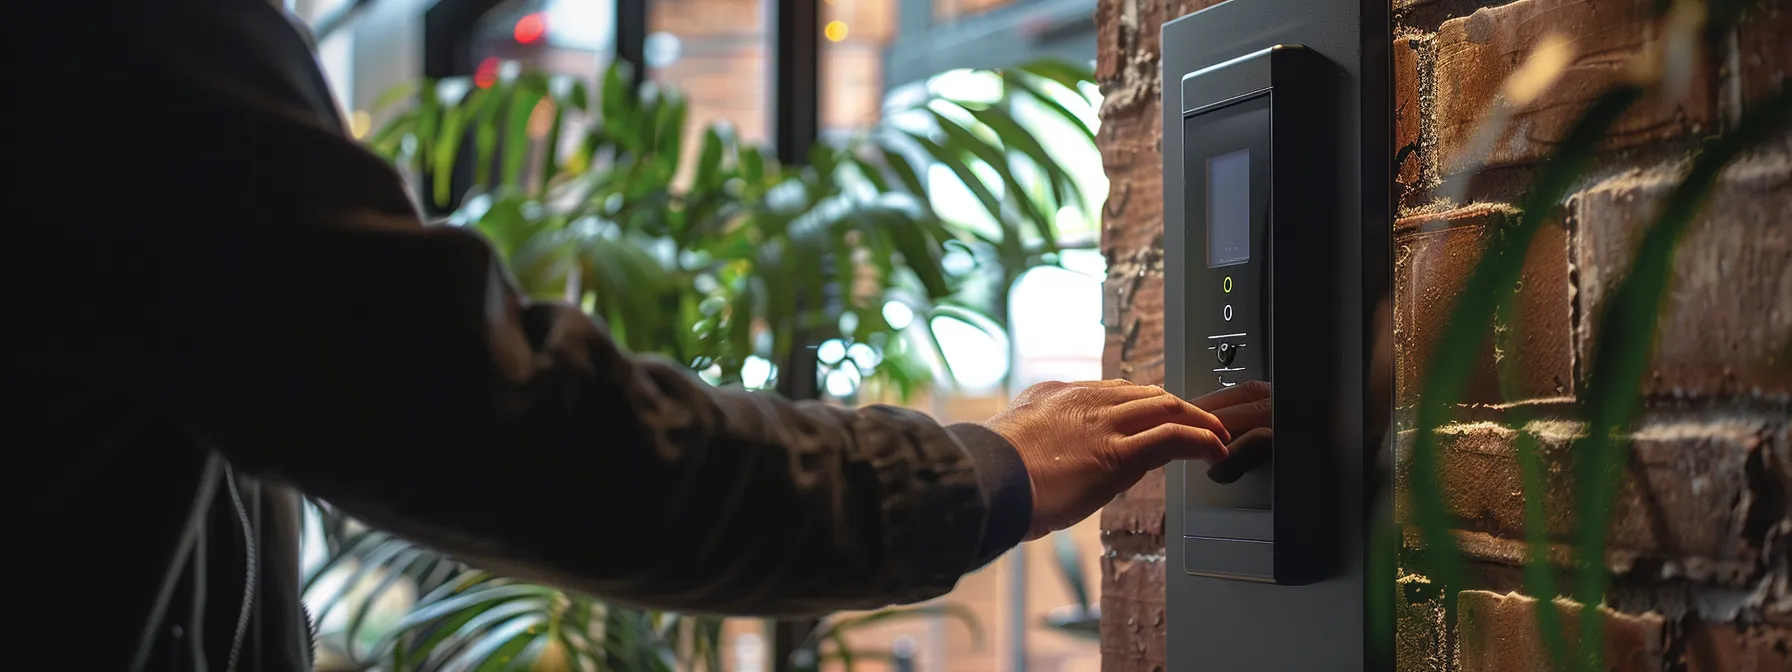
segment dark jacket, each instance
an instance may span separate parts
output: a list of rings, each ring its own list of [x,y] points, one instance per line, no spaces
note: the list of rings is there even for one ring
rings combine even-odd
[[[347,137],[305,39],[264,0],[20,3],[7,22],[13,125],[8,143],[8,252],[3,389],[11,507],[8,583],[23,588],[24,647],[68,660],[45,669],[215,669],[291,670],[309,667],[309,644],[298,591],[298,490],[482,568],[639,605],[698,612],[806,614],[932,598],[1021,539],[1031,516],[1030,484],[1012,446],[979,425],[942,426],[915,412],[881,406],[850,410],[707,386],[676,365],[619,351],[600,325],[575,309],[522,299],[485,243],[457,229],[423,226],[396,173]]]

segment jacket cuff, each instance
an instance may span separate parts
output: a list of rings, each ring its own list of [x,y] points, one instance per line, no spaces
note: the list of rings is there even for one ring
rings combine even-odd
[[[1021,542],[1030,527],[1033,515],[1033,497],[1031,480],[1017,451],[1004,437],[978,423],[961,423],[951,425],[946,428],[965,448],[973,460],[979,484],[987,504],[987,516],[981,543],[974,557],[972,568],[981,567]]]

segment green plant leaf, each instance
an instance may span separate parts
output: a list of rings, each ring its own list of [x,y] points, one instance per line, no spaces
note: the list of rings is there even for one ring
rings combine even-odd
[[[705,128],[693,185],[703,192],[713,191],[721,186],[723,174],[722,160],[724,148],[721,135],[712,127]]]
[[[1552,600],[1559,595],[1551,557],[1546,503],[1547,487],[1540,445],[1529,430],[1530,414],[1521,406],[1514,405],[1507,411],[1516,432],[1515,449],[1519,461],[1524,509],[1524,530],[1528,556],[1524,568],[1524,584],[1527,593],[1538,598],[1536,616],[1538,631],[1551,661],[1567,661],[1567,648],[1559,610],[1555,609]],[[1495,333],[1501,353],[1517,353],[1523,338],[1522,312],[1516,310],[1516,292],[1496,303]],[[1515,356],[1497,357],[1499,383],[1506,402],[1518,402],[1525,396],[1517,385],[1521,378],[1520,365]],[[1495,232],[1493,253],[1527,256],[1528,248],[1504,245],[1501,241],[1506,232],[1503,228]]]
[[[951,170],[978,201],[996,224],[1004,229],[1005,237],[1018,241],[1018,233],[1007,220],[1001,202],[975,173],[963,154],[948,148],[918,133],[903,132],[913,141],[929,154],[937,162]]]
[[[528,629],[545,621],[544,605],[527,599],[496,604],[466,622],[453,635],[442,642],[428,658],[431,668],[468,669],[480,663],[493,651]]]
[[[1021,152],[1048,177],[1054,203],[1059,206],[1083,203],[1083,196],[1073,177],[1054,160],[1035,136],[1024,128],[1005,111],[999,108],[966,108],[979,121],[992,129],[1006,146]]]
[[[390,87],[377,96],[370,109],[374,112],[380,112],[403,100],[416,99],[420,94],[433,93],[433,87],[428,86],[428,80],[407,81]]]
[[[500,180],[501,186],[514,188],[519,186],[525,159],[532,144],[528,135],[528,124],[535,110],[545,97],[545,93],[536,86],[519,85],[510,98],[508,108],[504,114],[505,133],[502,141],[503,149]],[[556,118],[553,124],[558,125],[559,108],[555,105],[553,114]]]
[[[682,155],[683,142],[688,111],[686,101],[681,97],[668,92],[662,95],[662,104],[657,112],[658,120],[656,126],[658,137],[656,144],[656,154],[663,158],[669,169],[674,172]],[[669,172],[666,179],[670,179]]]
[[[1057,235],[1052,218],[1041,211],[1024,185],[1020,183],[1002,149],[991,146],[960,125],[956,121],[934,109],[927,109],[948,138],[947,147],[976,157],[996,172],[1004,184],[1006,200],[1016,205],[1022,216],[1033,224],[1046,249],[1054,252],[1057,248]]]
[[[759,185],[765,182],[767,175],[765,162],[762,153],[757,149],[749,147],[741,149],[741,166],[743,176],[750,185]]]
[[[566,106],[556,103],[549,128],[543,142],[541,162],[539,167],[540,177],[540,187],[535,195],[540,196],[545,193],[554,179],[560,175],[561,165],[559,158],[560,145],[566,114]]]
[[[922,227],[915,221],[886,212],[867,213],[867,218],[876,223],[889,238],[896,250],[902,254],[905,266],[911,270],[922,284],[930,299],[938,299],[952,292],[942,266],[942,251],[936,240],[931,242]]]
[[[493,185],[491,175],[496,154],[499,136],[499,113],[513,96],[516,88],[513,84],[501,81],[487,89],[488,95],[481,97],[472,114],[472,127],[474,138],[474,169],[473,188],[483,190]]]
[[[871,184],[874,190],[879,193],[887,193],[892,191],[891,186],[880,170],[873,166],[856,154],[848,153],[847,158],[858,173]]]
[[[908,159],[904,156],[900,149],[884,141],[877,144],[881,157],[886,165],[897,177],[908,193],[918,199],[922,207],[930,211],[933,207],[927,190],[920,178],[919,174]]]
[[[385,576],[372,588],[356,607],[344,630],[346,638],[345,652],[351,660],[362,660],[357,652],[366,619],[383,595],[403,580],[409,578],[405,570],[415,563],[428,562],[434,554],[419,547],[405,548],[393,557],[387,564]]]
[[[1026,93],[1049,111],[1062,118],[1073,128],[1080,132],[1083,140],[1091,144],[1095,143],[1095,132],[1080,116],[1065,106],[1035,83],[1027,81],[1024,77],[1005,77],[1005,82]]]
[[[433,164],[429,172],[432,183],[435,204],[439,207],[446,207],[451,198],[452,182],[455,164],[459,154],[458,149],[465,131],[465,107],[458,105],[446,108],[437,137],[430,152]],[[483,94],[485,90],[481,90],[476,96]]]
[[[542,646],[553,640],[545,634],[547,618],[544,614],[537,613],[518,617],[492,629],[477,642],[467,647],[455,660],[457,669],[471,669],[477,672],[500,672],[520,660],[529,660],[523,655],[533,645],[540,642]]]
[[[390,535],[380,531],[369,530],[348,536],[340,542],[341,546],[336,553],[328,557],[305,577],[301,584],[301,592],[308,592],[316,587],[316,582],[331,571],[345,562],[358,560],[391,540]]]
[[[1092,69],[1078,66],[1062,59],[1039,59],[1019,66],[1019,70],[1060,84],[1080,96],[1079,84],[1094,83],[1094,73]]]
[[[376,572],[396,573],[397,569],[388,565],[392,560],[414,549],[409,543],[394,538],[386,537],[376,546],[357,558],[359,562],[342,583],[342,588],[317,607],[314,617],[318,623],[325,621],[335,608],[344,602],[365,577]],[[376,598],[376,595],[370,595],[369,599]]]
[[[506,651],[500,651],[495,655],[490,657],[476,672],[526,672],[539,665],[545,664],[543,656],[551,653],[555,653],[568,656],[566,670],[577,670],[581,667],[566,649],[551,651],[547,648],[559,640],[558,633],[550,630],[539,636],[529,636],[519,637],[514,640],[527,643],[512,655],[506,656]]]
[[[608,125],[620,123],[629,106],[633,87],[626,65],[619,60],[606,69],[600,92],[600,109],[604,123]]]

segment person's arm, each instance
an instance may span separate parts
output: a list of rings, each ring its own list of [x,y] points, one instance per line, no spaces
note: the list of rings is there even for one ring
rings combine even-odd
[[[981,425],[943,426],[915,412],[886,407],[849,410],[709,387],[673,364],[620,352],[598,324],[569,306],[530,303],[517,296],[488,246],[462,230],[421,226],[394,172],[304,107],[317,83],[290,77],[295,41],[231,37],[243,17],[220,18],[194,6],[146,29],[154,47],[123,67],[128,92],[154,82],[159,108],[134,117],[144,128],[97,127],[115,162],[137,178],[98,200],[72,230],[91,272],[37,288],[24,305],[54,329],[32,344],[63,374],[102,378],[149,400],[246,471],[289,482],[366,520],[494,571],[643,605],[737,614],[802,614],[928,599],[1023,538],[1030,526],[1056,527],[1067,518],[1036,515],[1032,490],[1057,478],[1059,496],[1111,493],[1172,456],[1222,453],[1213,416],[1174,404],[1137,405],[1129,415],[1107,413],[1128,399],[1163,396],[1155,387],[1059,395],[1053,412],[1009,432],[1030,437],[1022,448]],[[1091,469],[1067,476],[1022,461],[1086,447]],[[55,194],[79,171],[48,152],[36,187]],[[1169,421],[1212,428],[1133,437]],[[76,95],[69,101],[79,115],[98,99]]]
[[[708,386],[674,363],[622,353],[597,323],[571,306],[528,302],[516,294],[487,244],[463,229],[422,226],[396,174],[316,110],[318,81],[302,43],[265,8],[239,7],[214,13],[198,4],[187,5],[143,30],[155,47],[120,65],[127,81],[154,81],[158,96],[130,119],[138,128],[97,127],[117,143],[104,152],[138,182],[125,185],[136,206],[82,219],[85,257],[117,294],[72,294],[53,284],[39,289],[61,296],[50,325],[101,338],[93,360],[246,472],[286,481],[369,522],[496,572],[650,606],[731,613],[798,614],[920,600],[946,592],[959,577],[1020,541],[1032,517],[1030,481],[1012,445],[976,424],[946,427],[918,413],[885,406],[851,410]]]
[[[145,355],[144,389],[242,469],[288,481],[371,522],[496,571],[660,607],[740,613],[801,613],[923,599],[944,592],[963,574],[1021,540],[1032,515],[1029,480],[1012,446],[989,430],[973,425],[946,427],[910,411],[880,407],[850,410],[710,387],[673,364],[621,353],[593,320],[567,306],[518,302],[484,244],[456,230],[349,228],[338,218],[331,226],[256,235],[213,235],[186,239],[169,257],[176,265],[155,270],[159,344]]]

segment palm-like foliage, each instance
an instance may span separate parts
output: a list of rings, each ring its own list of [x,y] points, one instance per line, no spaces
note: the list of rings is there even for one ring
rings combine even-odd
[[[687,151],[686,102],[675,92],[631,81],[625,70],[612,67],[596,89],[572,78],[513,71],[483,89],[462,78],[420,83],[390,95],[387,104],[406,103],[367,143],[405,170],[423,197],[441,206],[452,200],[456,167],[472,162],[471,189],[449,220],[482,232],[508,261],[524,291],[539,298],[572,300],[606,322],[615,338],[632,351],[662,353],[723,384],[741,383],[751,362],[779,362],[818,333],[838,337],[871,356],[854,358],[860,372],[906,395],[930,383],[938,342],[886,319],[885,303],[905,303],[924,325],[942,314],[1000,328],[1001,302],[965,299],[959,289],[994,276],[1006,287],[1024,268],[1047,262],[1056,242],[1052,217],[1065,206],[1086,207],[1076,185],[1004,104],[1022,96],[1074,123],[1077,142],[1094,142],[1084,118],[1073,108],[1091,74],[1047,62],[999,74],[1006,94],[995,104],[932,98],[905,112],[934,119],[928,130],[885,125],[841,145],[817,145],[803,166],[782,166],[722,127],[706,128]],[[634,609],[488,575],[349,519],[318,503],[312,543],[325,551],[306,574],[306,595],[321,629],[321,646],[349,669],[432,670],[574,669],[585,670],[721,669],[722,620]],[[846,647],[846,634],[858,626],[906,616],[964,616],[950,605],[851,617],[817,630],[803,657],[812,664],[877,656]],[[938,212],[921,161],[944,164],[978,200],[993,227],[965,226]],[[998,263],[950,273],[942,260],[955,249]]]

